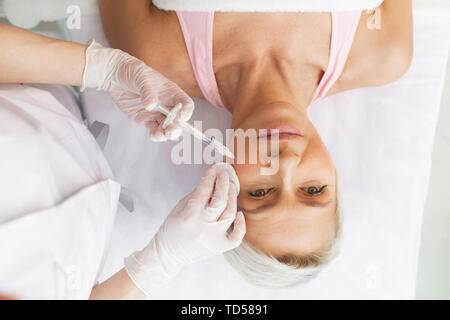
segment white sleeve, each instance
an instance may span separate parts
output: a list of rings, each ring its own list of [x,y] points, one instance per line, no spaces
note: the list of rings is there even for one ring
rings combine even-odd
[[[120,193],[120,185],[114,181],[111,171],[101,150],[85,125],[70,113],[48,92],[22,85],[0,85],[0,274],[0,294],[27,299],[82,299],[88,297],[99,270],[104,251],[108,244]]]

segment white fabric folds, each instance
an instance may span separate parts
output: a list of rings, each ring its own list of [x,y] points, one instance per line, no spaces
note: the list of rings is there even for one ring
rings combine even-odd
[[[373,9],[379,6],[384,0],[281,0],[277,1],[269,0],[248,0],[244,1],[240,0],[154,0],[153,3],[159,8],[165,10],[192,11],[219,11],[252,12],[328,12],[362,10]]]

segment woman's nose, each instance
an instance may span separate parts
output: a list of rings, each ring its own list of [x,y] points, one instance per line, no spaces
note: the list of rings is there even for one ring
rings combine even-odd
[[[286,168],[290,166],[298,166],[301,164],[304,152],[306,148],[306,144],[302,143],[301,144],[297,143],[295,145],[290,143],[288,144],[280,144],[276,149],[272,148],[269,153],[269,156],[266,162],[267,165],[271,165],[272,161],[276,161],[285,166]]]
[[[303,154],[297,151],[297,150],[288,149],[286,150],[280,150],[279,157],[280,167],[285,167],[283,168],[288,169],[290,167],[296,167],[300,166],[301,162],[302,162]]]
[[[281,143],[279,147],[279,154],[280,158],[286,157],[287,158],[296,157],[301,159],[303,156],[307,147],[307,141],[303,139],[296,141],[290,141],[286,143]]]

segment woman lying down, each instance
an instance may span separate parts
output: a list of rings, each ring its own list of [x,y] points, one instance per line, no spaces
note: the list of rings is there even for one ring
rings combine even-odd
[[[100,4],[105,31],[112,45],[141,58],[146,64],[120,50],[106,49],[95,43],[86,46],[54,40],[0,25],[1,48],[0,53],[0,83],[56,83],[107,90],[120,108],[134,120],[146,124],[154,141],[179,137],[179,128],[175,123],[163,129],[164,116],[141,107],[159,104],[171,106],[182,103],[178,121],[188,120],[192,113],[193,102],[182,90],[193,96],[202,97],[219,107],[226,107],[233,115],[232,129],[268,129],[266,139],[273,128],[280,131],[279,152],[270,156],[279,161],[279,170],[274,175],[261,175],[259,171],[268,163],[261,161],[256,164],[235,164],[233,168],[215,168],[207,174],[203,183],[173,210],[150,245],[126,259],[125,268],[92,291],[92,298],[142,296],[142,291],[149,294],[172,276],[185,264],[232,249],[225,256],[253,284],[269,287],[288,286],[310,279],[332,258],[339,231],[340,218],[336,170],[323,143],[307,116],[307,107],[314,101],[331,94],[355,88],[384,84],[396,80],[407,71],[412,55],[412,33],[411,0],[386,0],[380,9],[382,20],[381,29],[369,29],[366,22],[372,15],[364,12],[338,13],[285,14],[191,13],[160,12],[147,1],[100,0]],[[214,250],[195,236],[197,227],[214,243]],[[185,242],[175,250],[167,250],[182,235]],[[213,229],[205,228],[205,217],[213,220]],[[196,228],[189,228],[189,220]]]
[[[304,13],[269,13],[175,12],[161,11],[148,1],[99,0],[101,15],[105,33],[112,47],[121,49],[137,57],[175,83],[192,97],[204,98],[217,107],[227,109],[232,115],[231,129],[268,129],[269,135],[272,129],[279,129],[280,136],[278,159],[280,168],[276,174],[264,176],[259,173],[264,164],[234,164],[241,186],[238,203],[245,216],[247,231],[242,246],[225,254],[232,265],[254,284],[269,287],[289,286],[310,279],[332,258],[340,230],[342,215],[340,211],[337,173],[326,147],[307,115],[307,108],[317,100],[342,91],[371,86],[380,86],[398,80],[409,68],[413,53],[412,0],[387,0],[374,12]],[[153,139],[162,138],[162,133],[156,130]],[[149,122],[149,128],[156,125]]]

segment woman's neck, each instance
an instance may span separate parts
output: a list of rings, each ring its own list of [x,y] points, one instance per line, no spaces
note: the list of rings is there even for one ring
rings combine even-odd
[[[304,74],[310,70],[300,70],[302,68],[285,60],[275,58],[269,55],[266,55],[252,59],[248,59],[244,62],[236,64],[231,64],[217,72],[216,76],[219,86],[220,95],[226,107],[233,115],[233,122],[240,123],[240,118],[244,118],[253,113],[255,108],[262,105],[280,101],[289,103],[303,109],[307,108],[311,102],[314,89],[320,75],[317,75],[317,80]]]

